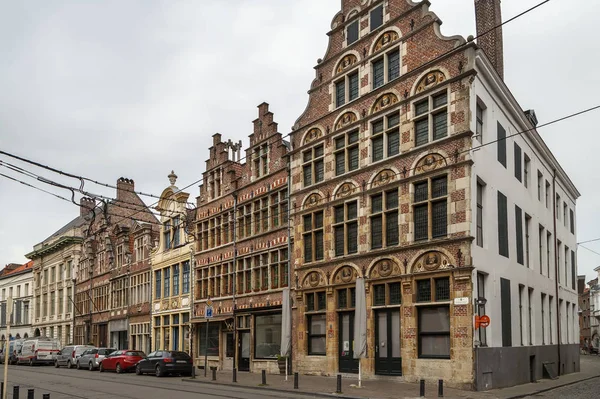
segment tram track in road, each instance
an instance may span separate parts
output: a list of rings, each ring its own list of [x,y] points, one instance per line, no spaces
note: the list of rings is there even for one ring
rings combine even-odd
[[[30,372],[59,378],[64,376],[70,378],[87,381],[91,380],[106,383],[123,384],[130,386],[149,388],[169,391],[170,393],[177,392],[214,397],[234,399],[246,399],[248,392],[244,391],[245,387],[223,386],[219,385],[214,387],[209,384],[199,384],[199,390],[186,389],[175,384],[162,385],[162,384],[153,383],[150,376],[143,376],[149,380],[142,383],[135,380],[140,377],[136,375],[113,374],[116,378],[106,378],[98,372],[92,372],[80,373],[76,370],[69,370],[69,374],[45,371],[41,368],[37,367],[33,369],[18,366],[9,368],[15,377],[28,379],[29,381],[33,380],[29,374]],[[49,393],[61,394],[73,398],[89,399],[89,395],[90,391],[95,393],[107,395],[108,392],[90,388],[88,384],[83,389],[89,394],[85,396],[70,393],[54,389],[49,389],[44,386],[39,386],[27,383],[26,385],[31,388]],[[281,398],[281,392],[271,392],[266,390],[259,393],[261,397],[270,398]],[[118,398],[127,399],[139,399],[139,396],[130,396],[126,394],[119,394]],[[173,377],[173,381],[178,380],[182,385],[183,383],[178,377]],[[76,389],[80,389],[76,386],[70,384],[71,388]],[[162,381],[169,381],[169,377],[165,377]],[[225,395],[223,391],[228,391]]]

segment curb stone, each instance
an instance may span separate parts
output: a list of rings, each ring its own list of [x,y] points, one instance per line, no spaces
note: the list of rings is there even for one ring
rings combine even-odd
[[[572,385],[582,382],[597,378],[600,378],[600,375],[595,375],[597,376],[593,376],[574,381],[573,381],[552,387],[550,387],[524,394],[521,394],[504,398],[507,399],[520,399],[546,392]]]
[[[216,385],[233,387],[246,389],[251,389],[259,391],[264,390],[289,394],[296,395],[300,395],[330,398],[353,399],[367,399],[369,398],[351,396],[340,394],[331,393],[331,394],[326,393],[310,392],[298,390],[288,390],[279,388],[275,388],[268,386],[250,386],[242,385],[231,383],[227,383],[208,381],[204,381],[196,379],[188,379],[186,378],[181,381],[186,382],[197,383],[211,385]]]

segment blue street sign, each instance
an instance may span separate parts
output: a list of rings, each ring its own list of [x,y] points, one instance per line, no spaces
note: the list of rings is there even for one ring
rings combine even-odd
[[[212,306],[206,306],[205,311],[205,318],[212,318],[213,316],[213,310]]]

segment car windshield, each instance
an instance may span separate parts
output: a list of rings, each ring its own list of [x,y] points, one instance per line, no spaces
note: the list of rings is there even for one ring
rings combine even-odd
[[[139,351],[129,351],[124,354],[127,356],[132,356],[145,357],[145,354],[143,352]]]

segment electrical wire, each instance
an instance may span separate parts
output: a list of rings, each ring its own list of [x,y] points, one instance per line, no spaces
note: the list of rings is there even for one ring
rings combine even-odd
[[[579,244],[577,244],[581,247],[599,256],[600,256],[600,252],[595,251],[583,245]]]
[[[596,239],[592,239],[584,241],[577,243],[579,245],[593,242],[600,241],[600,238],[594,238]]]

